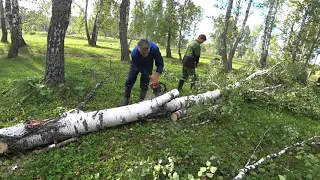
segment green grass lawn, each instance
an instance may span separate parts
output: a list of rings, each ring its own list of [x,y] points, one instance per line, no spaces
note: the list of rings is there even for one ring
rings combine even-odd
[[[261,142],[252,158],[251,164],[269,154],[278,152],[284,148],[298,142],[319,134],[320,130],[319,120],[312,117],[308,117],[262,104],[251,102],[243,104],[237,115],[224,116],[210,112],[206,112],[199,115],[195,113],[191,117],[175,122],[164,116],[151,121],[141,121],[114,127],[82,136],[80,140],[55,150],[36,154],[34,149],[14,154],[0,156],[0,179],[152,179],[157,176],[161,179],[166,179],[160,175],[164,172],[172,174],[177,171],[181,179],[188,179],[188,173],[197,178],[200,167],[207,167],[209,162],[218,169],[215,173],[213,179],[231,179],[236,175],[238,170],[244,167],[261,139]],[[97,47],[89,47],[84,37],[75,35],[66,37],[65,44],[65,56],[66,82],[56,88],[40,87],[44,75],[46,46],[46,34],[41,33],[34,35],[23,35],[28,46],[19,49],[19,56],[14,59],[6,59],[9,44],[0,44],[0,92],[1,96],[0,107],[0,127],[6,127],[32,119],[44,119],[54,117],[62,112],[75,108],[81,100],[91,89],[96,83],[106,79],[107,83],[98,88],[92,99],[86,103],[84,110],[88,111],[116,107],[122,98],[123,90],[129,64],[120,62],[120,47],[118,39],[108,38],[99,38]],[[319,146],[302,146],[291,150],[280,157],[265,163],[248,174],[247,179],[279,179],[279,174],[289,179],[320,179],[320,155]],[[181,66],[176,49],[173,49],[173,58],[164,58],[166,71],[161,80],[167,84],[168,89],[176,88],[177,82],[181,75]],[[207,67],[212,58],[209,54],[203,53],[199,66],[197,70],[201,79],[207,76]],[[139,94],[139,82],[133,87],[132,100],[137,102]],[[246,64],[245,60],[235,60],[233,67],[237,69]],[[201,112],[211,105],[195,106],[193,111]],[[192,94],[186,84],[184,95]],[[165,47],[160,47],[162,54],[165,55]],[[11,169],[17,164],[16,170]],[[131,50],[135,45],[133,41]],[[262,137],[267,130],[266,136]],[[198,124],[207,121],[205,124]]]

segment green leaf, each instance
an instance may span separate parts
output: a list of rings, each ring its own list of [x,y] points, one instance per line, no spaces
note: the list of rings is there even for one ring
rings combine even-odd
[[[206,174],[209,178],[213,178],[214,175],[211,173],[206,173]]]
[[[280,180],[286,180],[286,178],[284,176],[280,175],[278,175]]]
[[[207,165],[209,167],[211,164],[210,160],[209,162],[208,160],[206,163],[206,167]]]
[[[179,180],[179,176],[177,172],[174,172],[173,176],[173,180]]]
[[[188,175],[188,180],[194,180],[194,179],[193,175],[189,174]]]
[[[160,171],[160,167],[162,166],[158,165],[155,165],[154,168],[155,171],[159,172]]]
[[[217,168],[212,166],[211,168],[210,166],[210,171],[211,173],[215,173],[217,170]]]
[[[206,172],[206,169],[208,168],[204,167],[200,167],[200,172]]]

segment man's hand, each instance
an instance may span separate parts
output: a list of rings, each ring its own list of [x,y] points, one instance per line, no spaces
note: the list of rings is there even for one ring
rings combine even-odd
[[[156,83],[154,84],[159,83],[159,79],[160,73],[157,72],[154,76],[155,77],[149,76],[149,78],[151,82],[152,83]]]

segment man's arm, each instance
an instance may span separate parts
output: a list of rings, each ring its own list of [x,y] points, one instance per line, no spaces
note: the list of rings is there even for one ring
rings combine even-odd
[[[162,74],[164,66],[163,58],[160,52],[159,48],[156,48],[154,53],[155,64],[157,68],[156,67],[156,72],[154,76],[150,78],[151,81],[155,83],[159,82],[159,76]]]
[[[195,67],[197,67],[197,65],[198,65],[201,52],[201,49],[200,44],[196,44],[198,45],[195,45],[193,52],[193,54],[195,62]]]

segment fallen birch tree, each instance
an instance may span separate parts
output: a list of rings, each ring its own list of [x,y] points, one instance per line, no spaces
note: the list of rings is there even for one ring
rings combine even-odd
[[[57,117],[45,120],[31,120],[9,127],[0,129],[0,153],[5,153],[19,151],[28,149],[43,145],[55,143],[95,131],[101,130],[106,128],[131,122],[167,113],[170,113],[182,108],[188,107],[192,104],[201,104],[208,100],[218,98],[220,95],[220,91],[212,91],[197,95],[182,97],[173,99],[179,95],[179,93],[177,89],[171,91],[156,98],[131,105],[89,112],[85,112],[78,109],[63,113]]]

